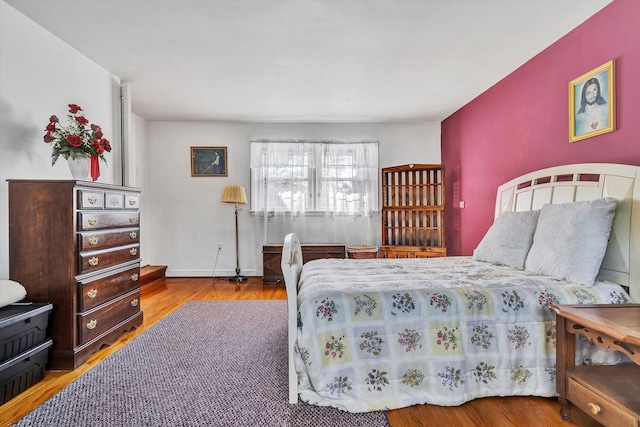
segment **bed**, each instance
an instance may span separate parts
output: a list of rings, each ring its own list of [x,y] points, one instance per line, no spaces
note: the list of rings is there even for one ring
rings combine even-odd
[[[549,309],[550,304],[622,304],[640,300],[640,166],[609,164],[574,164],[544,169],[518,177],[498,187],[494,222],[472,256],[418,259],[340,259],[311,261],[303,265],[300,243],[294,233],[285,237],[282,262],[288,301],[289,367],[289,399],[356,412],[393,409],[422,403],[453,406],[484,396],[555,396],[555,316]],[[628,361],[624,355],[599,348],[581,339],[576,352],[577,364],[610,364]]]

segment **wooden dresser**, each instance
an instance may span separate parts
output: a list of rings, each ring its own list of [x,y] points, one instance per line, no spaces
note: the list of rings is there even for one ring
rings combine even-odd
[[[557,380],[556,384],[561,406],[560,415],[565,422],[571,419],[571,404],[575,405],[605,426],[621,426],[636,427],[640,426],[640,304],[586,305],[553,305],[549,308],[556,313],[557,342],[556,351]],[[575,366],[577,335],[582,335],[595,345],[621,352],[630,358],[632,362],[614,365],[593,365]]]
[[[81,181],[21,180],[9,180],[9,254],[10,278],[21,283],[27,290],[26,300],[33,302],[46,302],[54,304],[48,328],[54,343],[49,356],[49,370],[72,370],[85,363],[89,356],[104,345],[113,343],[123,333],[142,324],[143,314],[140,308],[140,189]]]
[[[284,278],[281,267],[282,249],[284,245],[265,245],[263,248],[263,284],[273,284],[284,283]],[[306,262],[317,259],[330,258],[345,258],[346,254],[346,248],[344,244],[303,244],[301,246],[303,257],[303,262]]]

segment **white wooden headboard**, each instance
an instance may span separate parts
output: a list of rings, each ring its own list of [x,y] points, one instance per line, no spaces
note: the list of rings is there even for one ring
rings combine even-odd
[[[497,191],[495,214],[496,218],[502,211],[519,211],[539,209],[545,204],[550,203],[556,204],[589,200],[605,197],[614,197],[619,200],[607,250],[598,277],[628,287],[633,300],[640,303],[640,167],[630,165],[595,163],[566,165],[544,169],[523,175],[500,186]]]

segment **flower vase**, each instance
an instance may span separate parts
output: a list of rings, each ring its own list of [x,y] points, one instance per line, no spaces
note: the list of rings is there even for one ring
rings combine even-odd
[[[89,157],[78,157],[74,159],[72,157],[68,157],[67,159],[71,174],[74,180],[81,180],[86,181],[89,173],[90,168]]]

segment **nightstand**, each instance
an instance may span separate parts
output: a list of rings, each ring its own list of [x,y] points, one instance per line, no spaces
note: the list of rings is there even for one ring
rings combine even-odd
[[[560,412],[563,420],[570,421],[571,405],[575,405],[605,426],[640,426],[640,304],[624,304],[622,305],[553,305],[549,308],[557,314],[557,345],[556,349],[557,381],[556,387],[561,407]],[[628,356],[633,362],[615,365],[599,365],[575,366],[575,351],[576,335],[583,335],[600,347],[619,351]]]
[[[263,248],[263,285],[284,284],[284,277],[281,268],[281,260],[283,245],[265,245]],[[304,263],[312,260],[330,258],[345,258],[346,248],[344,244],[301,244],[303,260]]]

